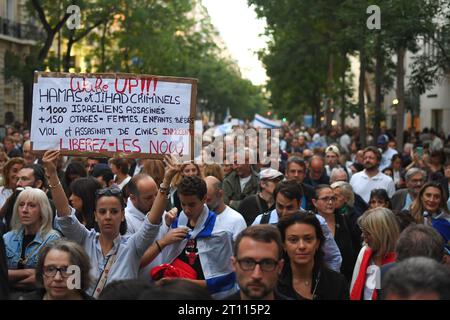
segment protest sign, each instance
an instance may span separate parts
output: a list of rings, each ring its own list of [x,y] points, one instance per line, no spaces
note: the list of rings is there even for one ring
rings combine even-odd
[[[31,138],[33,151],[38,154],[50,149],[59,149],[63,155],[104,156],[110,157],[119,154],[125,157],[138,158],[160,158],[167,154],[176,154],[185,159],[193,159],[194,139],[194,126],[197,86],[197,79],[127,74],[81,74],[36,72],[34,81]]]

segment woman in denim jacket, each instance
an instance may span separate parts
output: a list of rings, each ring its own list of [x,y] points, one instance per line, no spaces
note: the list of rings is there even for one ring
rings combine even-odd
[[[49,201],[46,195],[42,190],[33,188],[27,188],[19,194],[15,203],[11,223],[11,231],[7,233],[3,236],[6,250],[8,270],[8,277],[12,291],[26,291],[34,288],[35,284],[35,269],[37,262],[40,249],[50,242],[60,238],[60,233],[52,229],[53,214]]]

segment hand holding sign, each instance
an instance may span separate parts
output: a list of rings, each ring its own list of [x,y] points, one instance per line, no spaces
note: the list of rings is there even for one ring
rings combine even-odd
[[[47,150],[44,155],[42,159],[44,167],[48,176],[56,175],[57,173],[57,162],[59,158],[60,152],[59,150]]]
[[[61,151],[61,155],[101,156],[110,157],[120,154],[127,158],[155,158],[160,159],[167,154],[177,154],[188,159],[193,159],[193,143],[197,80],[193,79],[145,75],[119,74],[77,74],[36,72],[33,93],[33,110],[31,128],[31,138],[34,153],[42,153],[46,150],[57,149]]]

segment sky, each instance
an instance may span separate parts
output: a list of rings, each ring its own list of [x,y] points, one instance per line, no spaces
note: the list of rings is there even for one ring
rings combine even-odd
[[[257,19],[255,11],[247,6],[247,0],[203,0],[203,4],[207,9],[213,24],[219,32],[227,47],[231,55],[238,63],[243,77],[249,79],[253,84],[258,85],[264,84],[267,80],[266,72],[256,53],[259,49],[267,47],[265,38],[259,35],[263,33],[266,24],[264,20]]]

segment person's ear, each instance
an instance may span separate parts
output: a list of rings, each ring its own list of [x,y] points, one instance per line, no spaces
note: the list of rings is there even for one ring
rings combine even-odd
[[[281,259],[278,263],[278,274],[280,275],[284,267],[284,263],[285,263],[284,259]]]
[[[35,183],[35,188],[40,189],[41,189],[43,185],[43,181],[39,179],[39,181],[38,179]]]
[[[317,200],[316,199],[312,199],[312,202],[315,208],[316,207],[317,209]]]
[[[234,272],[236,272],[236,265],[237,261],[235,257],[233,255],[231,258],[232,267]]]

